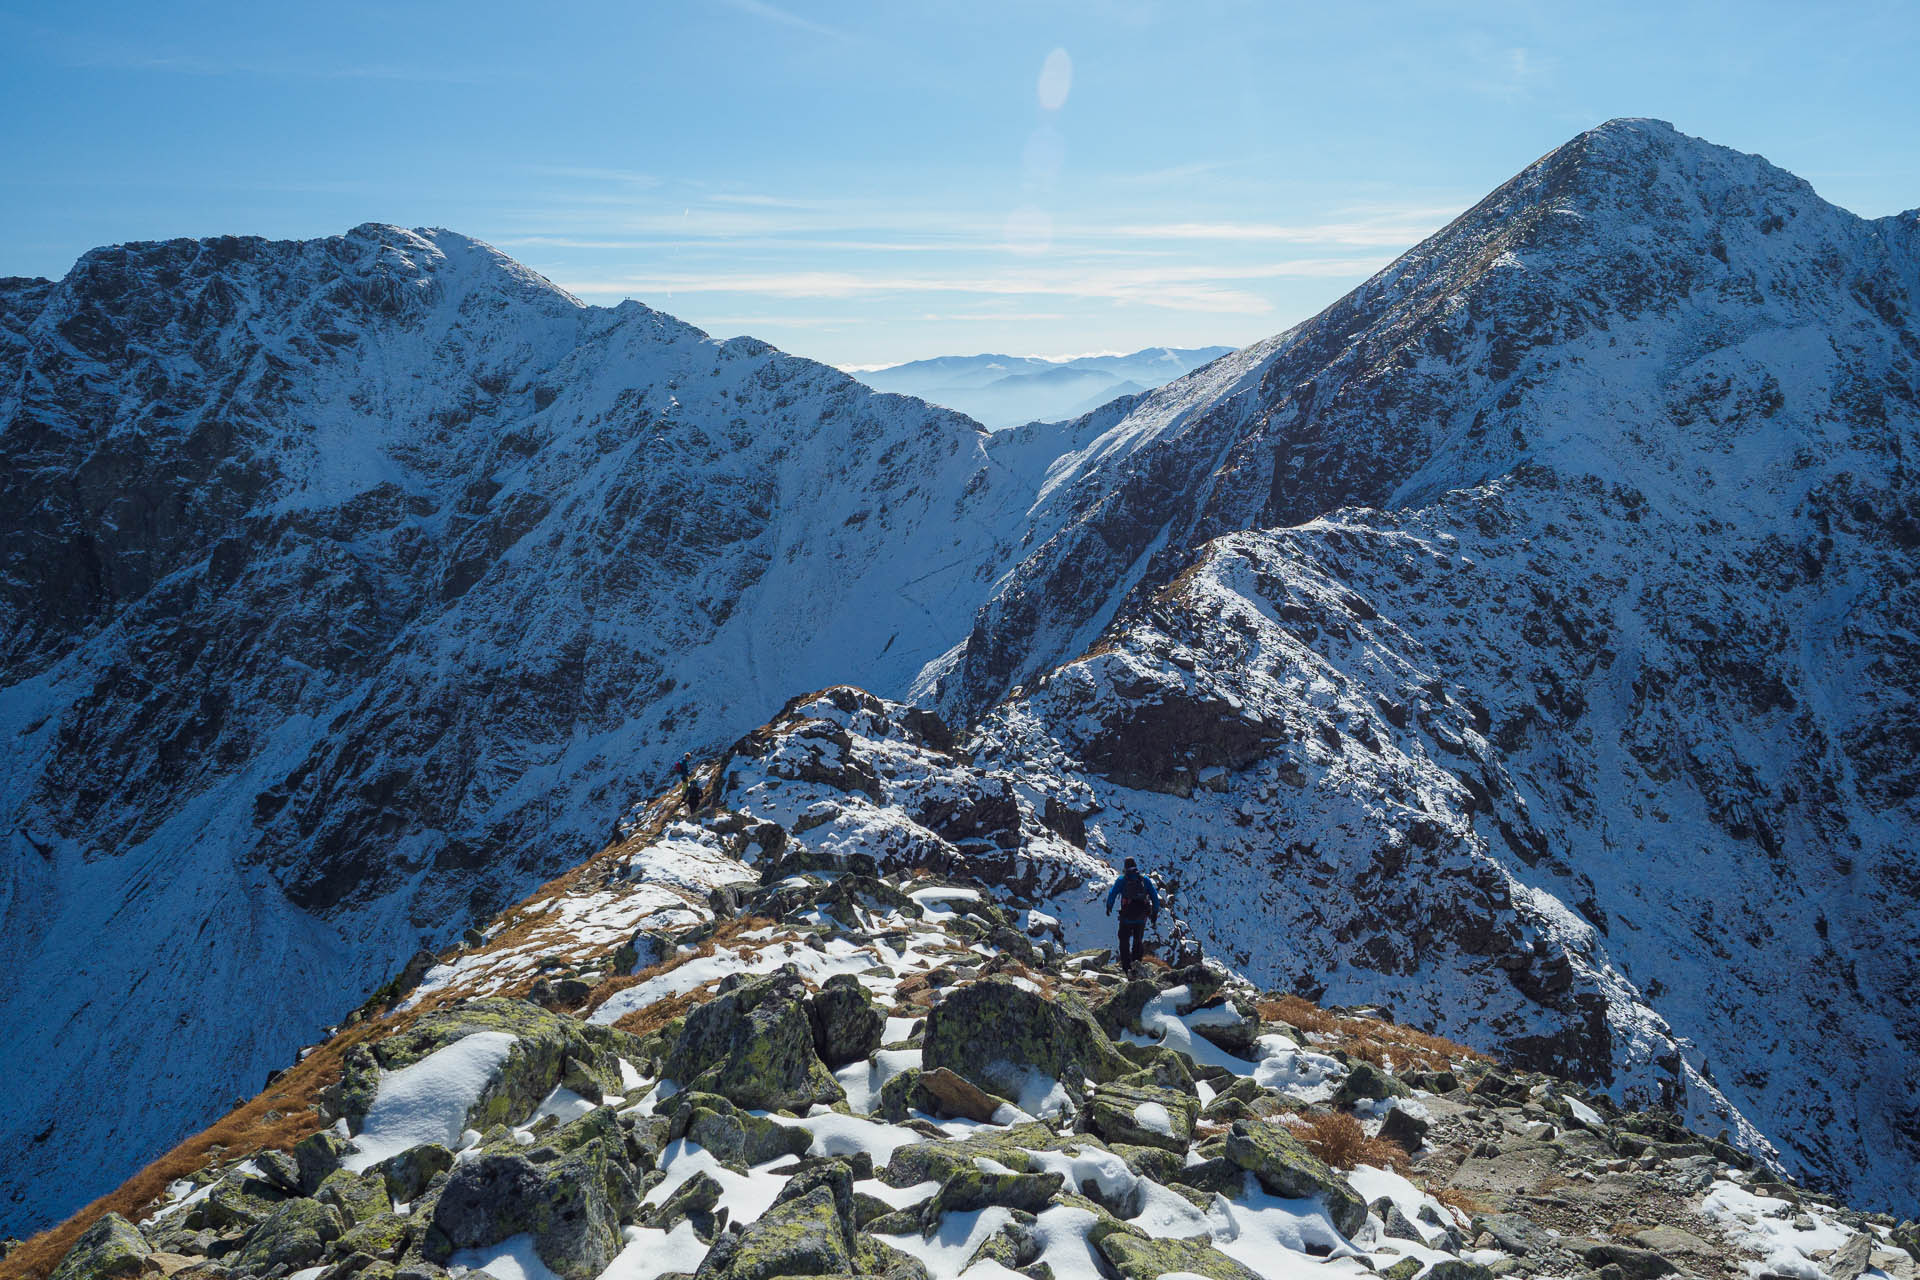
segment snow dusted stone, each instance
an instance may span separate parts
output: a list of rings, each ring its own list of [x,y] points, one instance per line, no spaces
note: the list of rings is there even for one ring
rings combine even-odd
[[[1083,1077],[1108,1081],[1135,1069],[1116,1049],[1095,1018],[1077,998],[1064,994],[1052,1000],[1014,979],[996,976],[954,988],[929,1010],[923,1048],[923,1065],[929,1070],[944,1066],[985,1090],[1022,1106],[1034,1092],[1036,1079],[1050,1079],[1072,1094]]]
[[[49,1280],[117,1280],[142,1274],[148,1267],[147,1261],[152,1249],[136,1227],[118,1214],[110,1212],[103,1215],[83,1233],[50,1274]]]
[[[620,1086],[619,1055],[636,1053],[636,1039],[612,1028],[585,1023],[523,1001],[500,999],[479,999],[425,1013],[412,1026],[369,1047],[357,1046],[346,1055],[344,1077],[329,1093],[329,1106],[356,1126],[367,1118],[378,1099],[382,1074],[401,1071],[470,1036],[483,1033],[512,1038],[498,1066],[481,1085],[460,1127],[485,1129],[494,1124],[518,1122],[528,1116],[560,1084],[598,1094],[616,1092]]]
[[[719,1161],[744,1173],[748,1166],[760,1164],[784,1155],[801,1156],[811,1144],[811,1136],[806,1130],[777,1123],[742,1110],[724,1097],[703,1091],[678,1094],[673,1100],[675,1108],[668,1132],[669,1140],[683,1136],[707,1149]]]
[[[1337,1228],[1345,1235],[1355,1234],[1366,1221],[1367,1205],[1350,1186],[1279,1124],[1257,1121],[1234,1121],[1224,1142],[1226,1159],[1255,1174],[1264,1189],[1275,1195],[1290,1198],[1318,1197],[1327,1208]]]
[[[1169,1089],[1117,1082],[1097,1085],[1088,1103],[1088,1121],[1092,1130],[1108,1141],[1184,1152],[1191,1141],[1199,1109],[1198,1098]]]
[[[884,1017],[874,1005],[872,998],[852,974],[840,974],[830,979],[806,1003],[813,1029],[816,1052],[831,1070],[865,1058],[879,1048],[885,1023]]]
[[[1114,1232],[1105,1236],[1098,1244],[1099,1252],[1125,1280],[1155,1280],[1169,1274],[1199,1275],[1212,1280],[1263,1280],[1260,1274],[1224,1254],[1203,1240],[1171,1239],[1145,1239],[1123,1232]]]
[[[523,1233],[531,1234],[539,1258],[564,1280],[594,1280],[621,1251],[620,1227],[632,1217],[641,1200],[624,1132],[610,1112],[601,1109],[555,1131],[544,1145],[524,1149],[509,1139],[457,1164],[433,1204],[431,1223],[422,1247],[427,1258],[443,1264],[456,1250],[491,1245]]]
[[[845,1094],[817,1055],[804,984],[797,970],[789,965],[769,975],[750,979],[693,1010],[664,1064],[665,1074],[688,1089],[718,1094],[743,1107],[803,1111],[813,1104],[843,1101]]]
[[[792,1275],[850,1276],[855,1271],[851,1223],[839,1212],[833,1187],[816,1184],[803,1194],[772,1207],[724,1249],[716,1247],[697,1274],[704,1280],[768,1280],[772,1277]]]

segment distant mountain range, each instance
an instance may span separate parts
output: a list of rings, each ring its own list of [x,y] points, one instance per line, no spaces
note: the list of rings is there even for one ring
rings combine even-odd
[[[992,429],[1033,422],[1071,419],[1119,398],[1151,391],[1234,350],[1227,346],[1189,348],[1152,347],[1126,355],[1093,355],[1063,360],[999,354],[936,357],[868,371],[856,371],[853,376],[876,390],[912,395],[935,404],[959,410]]]

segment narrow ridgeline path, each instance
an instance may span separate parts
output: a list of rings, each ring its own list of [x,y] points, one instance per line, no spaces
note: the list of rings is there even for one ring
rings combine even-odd
[[[431,963],[425,957],[220,1127],[73,1223],[51,1259],[46,1238],[14,1251],[8,1270],[52,1267],[53,1280],[167,1276],[182,1280],[431,1280],[483,1271],[500,1280],[766,1280],[778,1276],[880,1276],[895,1280],[1051,1280],[1380,1276],[1456,1280],[1492,1276],[1913,1278],[1920,1240],[1910,1225],[1858,1213],[1787,1184],[1729,1144],[1550,1077],[1512,1073],[1466,1047],[1390,1022],[1381,1010],[1333,1010],[1251,986],[1215,963],[1118,971],[1105,951],[1068,951],[1061,924],[1000,883],[803,848],[787,827],[717,807],[689,821],[664,797],[627,826],[627,837]]]

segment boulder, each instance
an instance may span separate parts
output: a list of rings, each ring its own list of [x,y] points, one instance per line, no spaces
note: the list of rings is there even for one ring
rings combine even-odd
[[[1091,1129],[1107,1141],[1162,1148],[1184,1154],[1192,1138],[1200,1106],[1196,1098],[1169,1089],[1118,1083],[1097,1085],[1088,1104],[1088,1122]]]
[[[682,1220],[692,1220],[696,1234],[710,1244],[720,1225],[713,1216],[723,1194],[723,1187],[710,1175],[702,1171],[687,1180],[663,1202],[653,1209],[647,1221],[651,1227],[669,1232]]]
[[[852,974],[840,974],[829,980],[806,1004],[812,1028],[816,1053],[829,1068],[837,1068],[868,1057],[880,1046],[885,1020],[868,993]]]
[[[1105,1082],[1133,1072],[1135,1066],[1119,1053],[1092,1014],[1073,995],[1061,994],[1050,998],[1013,979],[995,976],[955,988],[929,1010],[923,1045],[923,1069],[946,1067],[990,1094],[1018,1103],[1037,1076],[1059,1081],[1072,1093],[1084,1077]]]
[[[1485,1265],[1458,1259],[1445,1259],[1436,1263],[1421,1276],[1421,1280],[1494,1280],[1495,1272]]]
[[[1224,1155],[1240,1168],[1252,1172],[1269,1193],[1286,1198],[1318,1198],[1325,1205],[1337,1229],[1350,1237],[1367,1221],[1366,1203],[1343,1180],[1280,1125],[1255,1121],[1234,1121],[1226,1138]]]
[[[384,1178],[389,1198],[395,1203],[410,1204],[422,1194],[435,1176],[452,1168],[455,1161],[454,1153],[444,1146],[434,1143],[424,1143],[392,1156],[373,1167]]]
[[[1350,1108],[1360,1100],[1378,1100],[1411,1096],[1411,1090],[1397,1079],[1368,1062],[1357,1060],[1351,1063],[1349,1071],[1335,1095],[1334,1102],[1338,1105]]]
[[[1600,1242],[1583,1247],[1580,1252],[1585,1261],[1591,1266],[1598,1268],[1611,1265],[1619,1268],[1621,1274],[1632,1280],[1650,1280],[1677,1272],[1678,1268],[1661,1255],[1651,1250],[1610,1242]]]
[[[1390,1197],[1382,1196],[1370,1203],[1370,1211],[1382,1221],[1384,1234],[1387,1238],[1405,1240],[1425,1245],[1427,1238],[1420,1228],[1407,1218]]]
[[[392,1212],[363,1220],[345,1231],[335,1246],[335,1253],[347,1257],[360,1253],[377,1260],[396,1261],[402,1256],[414,1237],[417,1219]]]
[[[568,1280],[594,1280],[621,1250],[620,1225],[632,1216],[640,1201],[623,1129],[606,1111],[595,1111],[551,1135],[547,1144],[529,1149],[493,1143],[456,1166],[434,1202],[423,1248],[427,1260],[443,1264],[454,1250],[494,1244],[523,1232],[533,1235],[535,1251],[551,1270]]]
[[[1551,1252],[1555,1247],[1553,1238],[1543,1229],[1521,1214],[1503,1213],[1475,1219],[1472,1225],[1475,1233],[1485,1232],[1493,1238],[1495,1245],[1508,1253],[1520,1256],[1538,1256]]]
[[[994,1206],[1037,1213],[1048,1207],[1065,1183],[1062,1173],[988,1172],[973,1166],[954,1169],[943,1181],[940,1189],[923,1209],[923,1222],[931,1226],[945,1212],[968,1212]]]
[[[148,1269],[152,1250],[137,1228],[122,1216],[110,1212],[103,1215],[79,1237],[51,1273],[49,1280],[115,1280],[120,1277],[136,1276]]]
[[[1429,1121],[1416,1117],[1396,1106],[1384,1117],[1378,1136],[1383,1139],[1395,1143],[1410,1153],[1419,1150],[1430,1127]]]
[[[620,1055],[640,1058],[635,1038],[612,1028],[583,1022],[517,999],[473,999],[423,1014],[412,1026],[369,1047],[357,1045],[346,1054],[342,1079],[322,1098],[326,1114],[343,1116],[356,1125],[377,1096],[378,1073],[406,1067],[469,1035],[485,1031],[501,1032],[516,1037],[508,1055],[468,1113],[467,1126],[484,1131],[493,1124],[514,1123],[529,1115],[562,1082],[594,1098],[621,1088]]]
[[[364,1175],[357,1175],[343,1169],[328,1176],[314,1197],[322,1203],[331,1205],[339,1211],[345,1227],[350,1228],[361,1222],[392,1212],[393,1208],[384,1175],[374,1170]]]
[[[1157,1280],[1161,1276],[1176,1273],[1207,1277],[1211,1280],[1263,1280],[1260,1275],[1214,1248],[1202,1239],[1142,1239],[1126,1233],[1116,1232],[1103,1237],[1097,1247],[1102,1256],[1124,1280]]]
[[[853,1275],[853,1244],[851,1226],[838,1211],[833,1187],[822,1184],[772,1206],[733,1241],[731,1249],[713,1249],[695,1274],[702,1280],[769,1280],[774,1276]]]
[[[814,1104],[844,1101],[845,1095],[815,1051],[813,1027],[806,1007],[804,983],[794,966],[785,966],[773,974],[748,980],[693,1010],[664,1065],[665,1074],[690,1091],[716,1093],[745,1108],[803,1111]]]
[[[743,1110],[719,1095],[704,1093],[684,1093],[673,1098],[675,1109],[667,1131],[668,1141],[683,1137],[700,1145],[723,1164],[741,1173],[751,1166],[787,1156],[802,1156],[812,1144],[812,1135],[805,1129],[781,1124]]]
[[[293,1199],[280,1206],[249,1232],[232,1266],[236,1271],[258,1275],[282,1272],[311,1265],[327,1257],[330,1245],[342,1235],[345,1225],[339,1210],[316,1199]]]
[[[990,1121],[1004,1103],[945,1067],[917,1074],[917,1092],[909,1096],[909,1103],[919,1109],[943,1118],[962,1118],[985,1122]]]
[[[322,1130],[303,1139],[294,1145],[291,1153],[296,1164],[299,1183],[299,1193],[310,1196],[315,1193],[326,1177],[339,1168],[345,1155],[353,1149],[353,1144],[330,1130]]]

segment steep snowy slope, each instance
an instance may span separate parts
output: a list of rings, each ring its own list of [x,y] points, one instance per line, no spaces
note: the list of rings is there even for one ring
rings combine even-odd
[[[234,240],[137,245],[91,253],[65,281],[8,287],[3,415],[5,725],[9,871],[0,895],[0,1017],[31,1050],[10,1066],[4,1140],[33,1154],[1,1175],[7,1226],[22,1227],[118,1180],[85,1157],[105,1140],[137,1160],[233,1094],[430,939],[443,941],[599,841],[626,796],[684,749],[736,736],[802,688],[854,676],[894,690],[958,639],[983,587],[1009,555],[1034,482],[988,453],[977,425],[743,339],[722,343],[640,305],[589,309],[491,250],[460,236],[374,227],[303,245]],[[75,1062],[94,1060],[154,1083],[153,1095],[102,1103]],[[258,1004],[264,1016],[228,1023],[220,1011]]]
[[[1920,1158],[1920,1023],[1908,1005],[1920,943],[1912,864],[1920,600],[1912,584],[1920,499],[1905,459],[1920,440],[1920,356],[1914,215],[1868,223],[1824,203],[1791,175],[1646,122],[1618,121],[1574,140],[1317,320],[1157,392],[1049,478],[1048,499],[1076,512],[1001,585],[938,690],[960,717],[1022,684],[1041,689],[1012,716],[1030,753],[1063,755],[1122,785],[1185,791],[1202,766],[1249,770],[1215,778],[1227,798],[1183,806],[1110,804],[1203,888],[1194,913],[1264,980],[1327,983],[1336,999],[1377,998],[1379,982],[1427,964],[1415,925],[1459,896],[1398,872],[1411,847],[1458,855],[1538,903],[1538,958],[1607,997],[1607,1017],[1551,1050],[1624,1075],[1664,1056],[1669,1088],[1726,1097],[1784,1143],[1797,1166],[1869,1196],[1909,1203]],[[1349,924],[1298,892],[1302,881],[1344,880],[1372,918]],[[1658,1009],[1684,1053],[1649,1052],[1630,1005]],[[1274,764],[1308,779],[1303,793],[1269,799]],[[1048,672],[1091,645],[1111,653]]]

